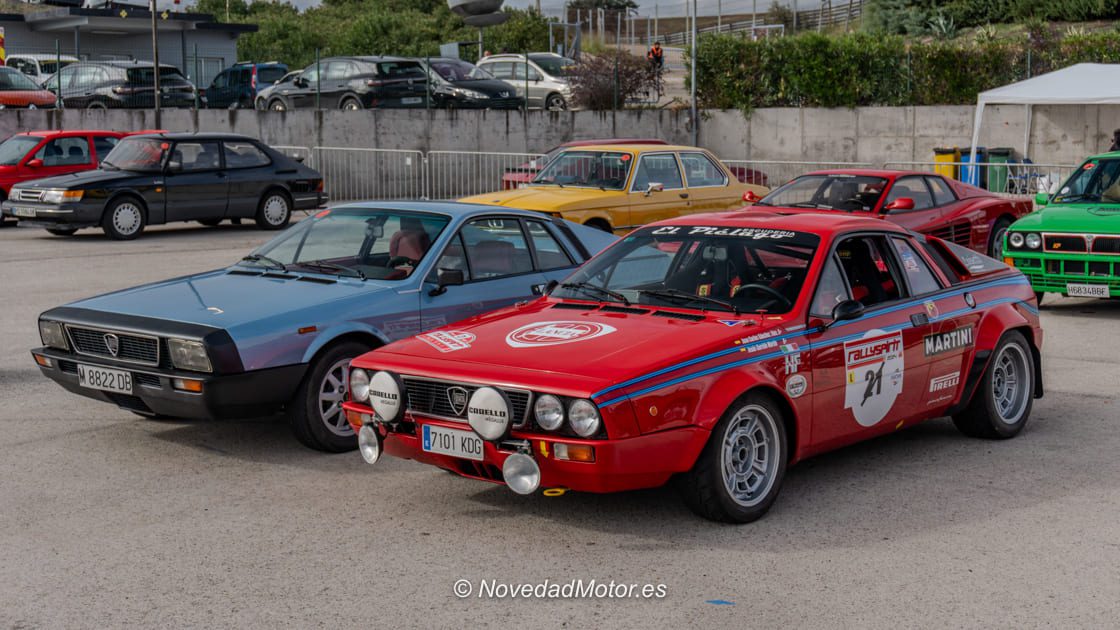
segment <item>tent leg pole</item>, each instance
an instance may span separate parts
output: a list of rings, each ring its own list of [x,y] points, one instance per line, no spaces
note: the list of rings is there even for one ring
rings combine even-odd
[[[1025,106],[1025,124],[1023,144],[1023,150],[1022,154],[1024,158],[1029,157],[1029,146],[1031,135],[1033,106],[1030,103]]]

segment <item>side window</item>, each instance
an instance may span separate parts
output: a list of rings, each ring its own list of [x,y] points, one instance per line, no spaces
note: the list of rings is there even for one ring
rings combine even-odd
[[[181,142],[176,144],[171,157],[171,161],[177,161],[182,165],[181,172],[208,170],[219,168],[220,164],[219,146],[217,142]]]
[[[94,145],[96,154],[99,161],[103,159],[116,145],[119,141],[118,138],[107,136],[98,136],[94,138]]]
[[[258,148],[252,144],[247,142],[223,142],[226,168],[232,169],[241,168],[250,168],[264,166],[269,164],[270,160],[267,155]]]
[[[231,86],[236,87],[244,87],[249,85],[251,81],[251,68],[244,68],[239,70],[236,76],[236,80],[231,82]]]
[[[944,206],[956,201],[956,197],[947,183],[939,177],[927,177],[926,180],[932,192],[935,206]]]
[[[958,284],[961,280],[960,274],[954,269],[952,265],[943,253],[935,246],[927,240],[923,238],[920,242],[924,250],[934,262],[951,284]]]
[[[907,280],[914,295],[923,295],[937,291],[942,288],[936,279],[933,273],[919,254],[915,252],[909,243],[903,238],[892,237],[891,241],[897,253]]]
[[[323,76],[323,81],[332,80],[336,81],[345,79],[348,74],[348,64],[346,62],[338,61],[333,61],[326,64]]]
[[[439,269],[459,270],[463,271],[464,281],[468,282],[472,279],[468,265],[461,235],[457,234],[448,243],[427,280],[431,282],[437,282],[438,274]]]
[[[68,66],[55,75],[54,80],[51,81],[51,87],[57,89],[60,80],[62,88],[70,88],[77,73],[80,68],[76,66]]]
[[[533,270],[533,266],[527,243],[518,220],[506,218],[477,219],[464,225],[460,233],[463,241],[474,281],[497,278],[529,272]]]
[[[900,198],[909,198],[913,200],[915,210],[928,209],[934,206],[933,199],[925,182],[926,178],[919,176],[911,176],[898,179],[891,188],[886,201],[886,205]]]
[[[648,154],[641,156],[631,191],[645,191],[649,183],[657,183],[662,184],[665,190],[684,188],[680,171],[675,156],[670,153],[661,153],[659,154]]]
[[[513,73],[512,64],[507,62],[497,62],[485,66],[485,69],[489,70],[496,78],[503,79],[509,79],[513,77]]]
[[[216,76],[213,81],[211,87],[213,89],[221,89],[227,87],[228,83],[229,75],[228,71],[223,71]]]
[[[572,266],[574,262],[565,250],[549,231],[545,225],[537,221],[526,221],[529,235],[533,242],[533,246],[537,257],[538,269],[544,271]]]
[[[528,70],[528,78],[531,82],[542,78],[541,74],[536,69],[530,65],[528,66],[523,62],[512,62],[513,77],[515,80],[526,81],[526,70]]]
[[[722,186],[727,183],[727,178],[718,166],[714,164],[709,157],[701,153],[680,153],[680,159],[685,171],[686,180],[689,187]]]
[[[316,82],[319,74],[319,69],[325,67],[321,62],[318,66],[312,65],[305,70],[299,77],[301,79],[306,82],[308,87],[314,88]]]
[[[48,142],[37,151],[34,157],[43,161],[44,166],[68,166],[89,164],[90,160],[88,141],[85,137],[68,137],[64,138],[57,138]]]
[[[831,319],[834,307],[841,302],[851,298],[848,289],[835,256],[830,256],[822,272],[810,310],[810,315]]]
[[[902,295],[902,285],[886,254],[885,243],[883,237],[860,236],[846,239],[837,247],[836,253],[851,290],[852,299],[859,300],[866,308],[899,299]]]

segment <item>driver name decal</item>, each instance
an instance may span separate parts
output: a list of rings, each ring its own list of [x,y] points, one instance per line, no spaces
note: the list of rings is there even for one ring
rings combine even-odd
[[[679,235],[724,237],[728,236],[735,237],[757,239],[782,239],[793,238],[797,235],[794,231],[756,228],[735,228],[708,226],[664,226],[654,229],[651,233],[655,235]]]
[[[851,410],[856,420],[861,426],[870,427],[881,421],[889,412],[903,387],[904,360],[902,332],[888,333],[881,330],[870,330],[860,340],[844,343],[844,351],[846,374],[844,407]]]
[[[551,346],[564,344],[587,340],[613,333],[616,329],[610,325],[587,321],[546,321],[529,324],[518,328],[507,335],[506,342],[509,346],[516,348]]]
[[[469,349],[476,336],[469,332],[452,330],[450,331],[436,331],[416,336],[419,340],[423,341],[437,350],[442,353],[447,353],[462,350]]]

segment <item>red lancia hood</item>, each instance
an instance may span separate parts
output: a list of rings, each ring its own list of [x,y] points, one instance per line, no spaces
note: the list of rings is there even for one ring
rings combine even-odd
[[[716,351],[733,347],[737,340],[780,325],[786,317],[738,316],[722,311],[707,312],[641,307],[641,312],[615,312],[623,305],[562,301],[545,299],[483,315],[388,345],[356,360],[355,366],[391,370],[406,374],[548,391],[570,396],[585,396],[615,384]],[[666,315],[703,318],[697,321]],[[590,307],[586,311],[571,307]]]

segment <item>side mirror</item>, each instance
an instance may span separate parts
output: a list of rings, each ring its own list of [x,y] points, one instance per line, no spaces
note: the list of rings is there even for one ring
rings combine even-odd
[[[762,199],[752,190],[747,190],[742,196],[742,200],[747,203],[752,204],[756,203]]]
[[[664,186],[662,183],[654,182],[649,182],[643,195],[648,196],[654,192],[661,192],[664,190]]]
[[[835,322],[851,320],[857,319],[863,315],[865,311],[864,305],[860,302],[856,300],[846,300],[837,304],[832,311],[832,317]]]
[[[298,77],[293,80],[293,86],[300,88],[304,88],[308,86],[308,81],[302,77]]]
[[[1034,199],[1035,204],[1040,207],[1045,206],[1049,203],[1049,195],[1045,192],[1038,192]]]
[[[168,162],[167,167],[167,172],[178,172],[182,170],[182,162],[180,161],[173,160]]]
[[[914,208],[914,200],[911,198],[905,197],[901,197],[889,203],[888,203],[884,209],[885,211],[904,210],[910,210]]]
[[[39,168],[44,165],[43,160],[36,158],[27,162],[26,166],[33,168]]]
[[[458,269],[451,269],[439,268],[437,274],[437,286],[428,292],[430,296],[437,296],[443,294],[448,286],[456,286],[464,284],[464,275],[462,270]]]

